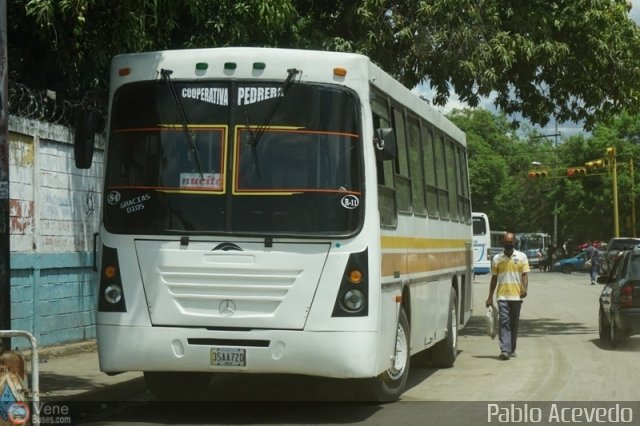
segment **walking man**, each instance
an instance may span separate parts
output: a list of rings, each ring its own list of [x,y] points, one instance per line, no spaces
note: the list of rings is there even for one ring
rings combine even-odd
[[[492,304],[494,291],[498,288],[496,294],[499,316],[499,331],[500,359],[508,360],[512,357],[516,357],[516,347],[520,313],[522,302],[527,294],[529,265],[527,257],[524,253],[515,250],[515,235],[507,232],[503,237],[503,245],[504,251],[495,255],[492,260],[491,267],[492,276],[490,283],[489,296],[485,303],[487,307]]]
[[[593,245],[591,241],[589,241],[588,246],[585,250],[587,256],[587,260],[591,260],[590,277],[591,281],[591,285],[595,285],[598,275],[600,267],[600,258],[601,252]]]

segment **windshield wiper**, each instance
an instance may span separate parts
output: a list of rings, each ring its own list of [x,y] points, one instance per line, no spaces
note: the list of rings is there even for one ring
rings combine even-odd
[[[292,86],[294,77],[298,74],[301,74],[301,70],[291,68],[287,70],[288,75],[284,83],[281,96],[279,96],[277,102],[273,106],[269,112],[265,119],[257,128],[255,132],[251,132],[251,130],[248,126],[250,133],[250,137],[248,143],[250,145],[255,149],[263,134],[266,129],[272,120],[275,113],[278,109],[281,102],[289,88]]]
[[[259,162],[257,154],[257,145],[266,129],[270,123],[273,117],[286,93],[293,83],[293,78],[298,74],[302,72],[300,70],[292,68],[287,70],[288,75],[284,83],[281,96],[279,96],[277,101],[272,107],[262,123],[257,127],[255,131],[252,130],[249,121],[249,117],[245,110],[246,119],[247,123],[246,127],[249,132],[249,139],[247,143],[252,147],[252,154],[254,161],[254,165],[257,177],[260,178],[260,171]]]
[[[255,132],[251,128],[248,114],[245,107],[244,111],[246,120],[246,127],[249,133],[249,142],[247,142],[251,145],[252,151],[252,156],[254,161],[254,165],[257,177],[260,178],[260,170],[258,158],[257,156],[256,145],[250,142],[254,139]]]
[[[181,118],[182,123],[182,127],[195,160],[201,178],[204,179],[198,148],[194,141],[192,133],[188,128],[188,121],[183,107],[181,103],[176,89],[172,81],[170,76],[174,71],[166,69],[160,69],[162,79],[166,82],[170,92]]]

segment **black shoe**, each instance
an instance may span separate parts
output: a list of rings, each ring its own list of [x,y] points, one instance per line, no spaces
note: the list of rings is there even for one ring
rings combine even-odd
[[[505,352],[502,352],[499,356],[500,359],[503,360],[509,360],[510,357],[509,353]]]

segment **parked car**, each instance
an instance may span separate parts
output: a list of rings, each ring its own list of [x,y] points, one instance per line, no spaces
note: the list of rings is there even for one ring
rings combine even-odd
[[[616,258],[621,251],[634,249],[633,248],[640,244],[640,238],[626,237],[614,237],[608,242],[606,250],[600,264],[600,274],[607,275]]]
[[[569,258],[565,258],[557,261],[553,264],[552,271],[556,272],[560,272],[568,274],[574,271],[586,271],[590,268],[585,267],[585,263],[587,259],[587,254],[584,252],[582,252],[577,255]]]
[[[618,255],[609,275],[598,277],[598,283],[605,284],[599,298],[599,337],[601,341],[609,343],[614,348],[624,342],[627,337],[640,334],[640,247],[631,250],[625,251]]]

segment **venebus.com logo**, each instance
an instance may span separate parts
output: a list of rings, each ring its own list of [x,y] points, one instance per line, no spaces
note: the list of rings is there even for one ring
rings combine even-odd
[[[37,423],[41,425],[45,424],[58,425],[63,425],[72,424],[69,406],[61,404],[38,403],[33,406],[33,417],[37,417]],[[32,418],[30,414],[32,414],[28,403],[24,402],[16,402],[10,406],[7,411],[8,419],[11,425],[29,425]]]

